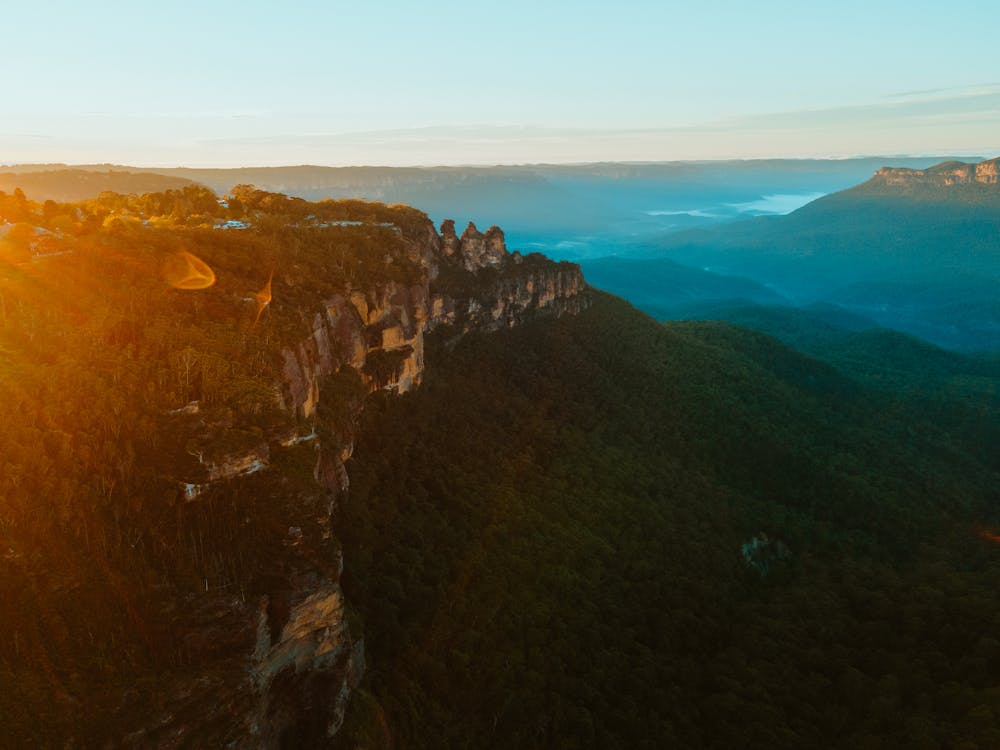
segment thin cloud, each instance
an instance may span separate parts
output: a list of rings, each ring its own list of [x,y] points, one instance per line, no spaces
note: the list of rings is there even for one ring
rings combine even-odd
[[[188,116],[178,112],[119,118],[130,123],[128,136],[112,137],[114,116],[91,114],[6,122],[17,133],[0,136],[0,147],[9,161],[110,161],[152,165],[181,164],[218,167],[257,164],[393,165],[397,166],[522,164],[527,163],[581,163],[603,161],[655,161],[742,158],[857,156],[863,154],[940,153],[992,155],[1000,149],[1000,85],[985,84],[969,87],[897,94],[876,102],[837,107],[737,116],[702,123],[653,127],[576,127],[556,125],[495,123],[433,124],[385,129],[348,130],[331,127],[318,118],[279,117],[251,110],[224,110]]]
[[[789,129],[841,127],[847,125],[894,124],[902,127],[906,122],[929,116],[939,116],[944,123],[949,120],[968,121],[968,115],[973,113],[986,120],[992,120],[1000,107],[1000,87],[995,88],[921,98],[906,99],[810,110],[800,110],[732,118],[696,127],[717,130],[728,130],[752,128],[772,128]]]
[[[457,142],[469,144],[485,144],[523,142],[537,144],[586,140],[608,141],[646,136],[667,136],[697,133],[718,133],[753,130],[792,130],[839,127],[847,125],[898,124],[929,122],[957,124],[992,120],[1000,116],[1000,85],[971,88],[935,90],[935,96],[926,96],[933,90],[892,95],[889,100],[866,104],[739,116],[694,124],[636,128],[583,128],[539,125],[509,125],[487,124],[441,125],[371,130],[268,134],[202,139],[207,146],[291,145],[321,147],[368,145],[435,144]]]
[[[894,93],[887,96],[887,100],[921,98],[925,97],[929,100],[937,100],[951,98],[974,97],[987,94],[1000,92],[1000,83],[985,83],[972,86],[938,88]]]

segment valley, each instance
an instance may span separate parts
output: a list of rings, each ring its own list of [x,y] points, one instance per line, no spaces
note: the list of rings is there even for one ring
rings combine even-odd
[[[5,71],[0,124],[0,750],[995,750],[1000,747],[1000,117],[999,2],[746,3],[700,2],[293,3],[173,1],[169,3],[6,3],[2,17]]]
[[[0,649],[0,710],[10,747],[62,745],[316,747],[812,747],[986,745],[1000,740],[992,674],[1000,653],[990,633],[998,578],[1000,362],[971,311],[993,294],[992,199],[946,206],[936,195],[882,197],[910,173],[896,170],[871,185],[828,196],[791,213],[664,236],[663,248],[576,264],[509,249],[502,229],[433,221],[419,209],[353,199],[310,201],[241,184],[220,195],[195,183],[139,195],[107,192],[72,203],[0,192],[7,231],[0,240],[0,531],[0,626],[10,636]],[[953,314],[970,344],[964,354],[886,327],[870,276],[924,263],[922,287],[883,281],[898,297],[944,308],[963,295]],[[760,274],[762,266],[842,290],[810,302]],[[891,221],[907,232],[872,245],[870,238]],[[740,266],[750,236],[760,260]],[[625,290],[633,305],[600,289]]]

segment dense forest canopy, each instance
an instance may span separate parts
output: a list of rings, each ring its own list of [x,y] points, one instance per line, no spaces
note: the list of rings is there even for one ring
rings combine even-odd
[[[226,704],[217,686],[247,678],[258,596],[305,557],[310,576],[343,571],[352,631],[365,632],[368,669],[337,742],[344,747],[990,747],[1000,745],[997,636],[1000,364],[995,358],[961,357],[882,330],[833,330],[810,319],[771,316],[764,323],[805,355],[765,335],[724,323],[659,323],[605,294],[586,313],[460,340],[446,330],[430,342],[425,385],[401,398],[365,389],[361,373],[345,368],[323,381],[324,401],[308,421],[289,412],[282,398],[281,349],[307,336],[315,305],[331,291],[423,278],[412,250],[433,228],[417,209],[354,200],[309,202],[240,185],[224,196],[190,185],[158,194],[101,194],[81,202],[32,201],[20,190],[0,194],[0,632],[0,746],[142,745],[141,728],[217,711],[201,731],[206,744],[225,745],[248,706]],[[331,538],[328,501],[315,490],[316,448],[296,435],[325,440],[362,414],[357,449]],[[265,471],[218,482],[191,503],[186,487],[204,480],[201,457],[251,450],[276,433],[294,437]],[[451,269],[438,278],[474,294],[491,275]],[[510,273],[527,274],[545,262],[528,255]]]
[[[5,726],[0,746],[61,746],[68,736],[89,747],[119,741],[124,731],[146,720],[172,684],[192,684],[210,669],[246,669],[220,660],[224,644],[193,644],[191,635],[225,595],[251,606],[267,570],[280,569],[289,551],[280,544],[290,526],[311,528],[300,516],[315,504],[314,449],[306,443],[272,459],[277,469],[215,487],[196,503],[185,503],[185,484],[205,481],[201,458],[251,450],[276,429],[308,434],[316,425],[300,425],[281,403],[281,348],[304,337],[306,316],[328,290],[417,277],[419,270],[409,257],[413,237],[431,226],[417,210],[356,201],[309,203],[238,186],[226,200],[199,186],[142,195],[105,194],[80,203],[33,202],[19,190],[0,194],[0,597],[0,722]],[[324,430],[332,430],[364,392],[357,373],[325,384],[334,401],[324,408]],[[211,283],[190,284],[207,267]],[[262,312],[258,295],[266,287],[268,304]]]
[[[1000,649],[995,633],[1000,547],[982,535],[997,522],[998,374],[996,366],[974,381],[874,346],[897,381],[881,383],[843,357],[823,364],[763,336],[715,322],[660,325],[611,297],[580,316],[470,340],[433,358],[427,382],[419,392],[370,406],[351,470],[354,486],[336,525],[345,545],[347,591],[364,618],[371,669],[367,699],[357,700],[346,746],[377,746],[388,725],[398,747],[988,747],[1000,742],[995,675]]]

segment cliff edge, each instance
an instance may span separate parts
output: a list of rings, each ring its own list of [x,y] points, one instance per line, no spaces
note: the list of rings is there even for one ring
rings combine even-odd
[[[878,170],[870,180],[846,191],[842,195],[856,197],[900,198],[922,202],[994,206],[1000,203],[1000,157],[974,164],[957,161],[947,161],[925,169],[915,169],[895,167],[884,167]]]
[[[404,393],[418,386],[424,376],[426,337],[439,336],[449,343],[469,333],[486,333],[541,317],[574,314],[589,306],[591,297],[578,265],[508,251],[502,230],[495,226],[482,233],[471,222],[459,237],[453,221],[444,221],[438,233],[424,216],[400,226],[387,220],[376,223],[387,238],[381,260],[395,272],[318,284],[309,304],[298,303],[299,336],[280,347],[280,377],[273,387],[283,417],[269,427],[262,438],[237,450],[221,447],[217,434],[203,439],[187,474],[175,478],[185,503],[201,503],[228,484],[262,476],[266,482],[285,482],[289,456],[310,456],[315,491],[301,490],[296,501],[286,504],[277,528],[284,530],[283,551],[254,597],[241,601],[221,594],[213,601],[226,615],[201,625],[188,624],[192,638],[211,640],[220,628],[243,634],[219,660],[230,668],[213,670],[213,680],[182,681],[170,687],[172,711],[130,735],[134,745],[170,746],[182,738],[257,747],[324,746],[338,733],[350,696],[366,668],[363,638],[351,624],[339,579],[345,563],[330,532],[330,518],[351,482],[347,464],[353,450],[354,431],[368,392]],[[343,223],[321,222],[310,216],[307,229],[336,235]],[[196,403],[178,418],[178,425],[199,423]],[[219,710],[198,711],[210,699],[231,721],[221,730]],[[277,278],[283,284],[296,284],[292,277]]]

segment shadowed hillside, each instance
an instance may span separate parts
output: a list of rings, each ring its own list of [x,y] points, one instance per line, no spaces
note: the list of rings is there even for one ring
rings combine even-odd
[[[853,370],[804,357],[765,336],[718,323],[658,324],[619,301],[607,297],[582,315],[433,351],[434,376],[407,398],[371,406],[350,469],[354,484],[337,523],[349,562],[344,585],[363,616],[368,656],[375,665],[347,724],[346,747],[392,742],[406,747],[814,747],[919,746],[1000,741],[991,673],[1000,649],[990,633],[1000,575],[1000,548],[975,534],[997,523],[997,456],[983,447],[1000,441],[994,371],[991,395],[972,391],[963,430],[942,427],[896,382],[893,399]],[[955,393],[938,393],[934,402],[947,410]]]

